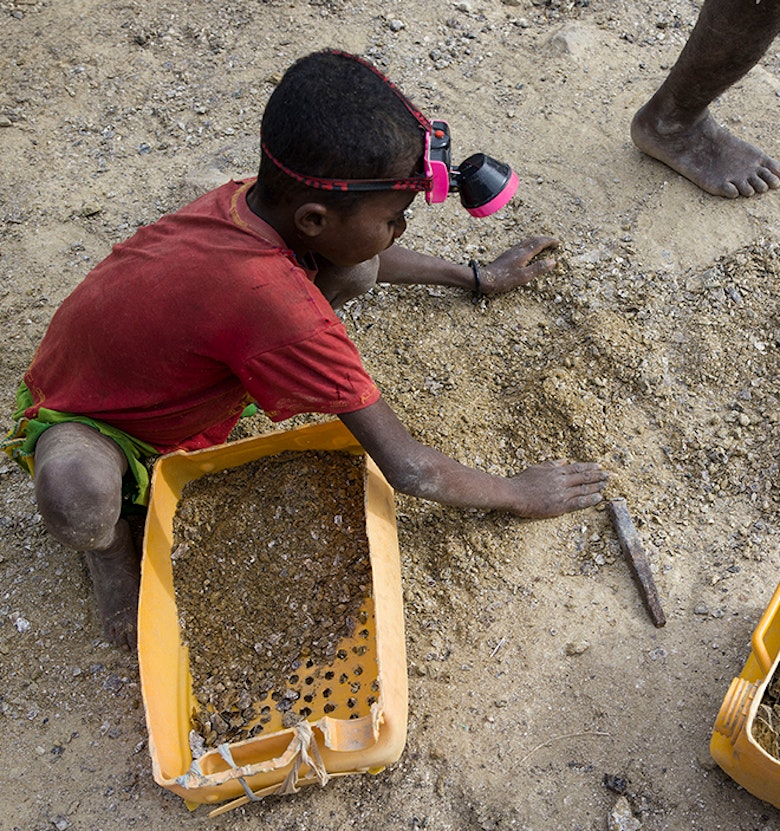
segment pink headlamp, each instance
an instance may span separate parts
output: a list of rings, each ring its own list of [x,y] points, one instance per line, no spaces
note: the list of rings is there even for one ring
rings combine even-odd
[[[426,134],[425,155],[425,171],[432,182],[426,193],[426,202],[431,203],[443,202],[449,193],[458,192],[463,205],[470,214],[477,217],[489,216],[504,207],[514,195],[519,185],[517,176],[508,165],[482,153],[474,154],[458,166],[451,166],[450,134],[447,122],[435,120]]]

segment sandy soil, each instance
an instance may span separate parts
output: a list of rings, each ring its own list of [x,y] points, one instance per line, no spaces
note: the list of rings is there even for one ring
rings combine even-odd
[[[48,537],[37,513],[30,481],[9,462],[0,463],[0,693],[2,829],[273,828],[339,831],[343,829],[604,829],[621,788],[642,830],[761,831],[780,828],[780,814],[741,789],[713,765],[707,751],[712,725],[726,690],[748,656],[750,634],[777,585],[780,296],[779,193],[737,202],[710,197],[634,149],[627,134],[630,117],[666,74],[696,18],[698,4],[679,0],[660,6],[636,0],[530,0],[388,3],[339,0],[229,3],[1,0],[0,141],[2,388],[9,427],[14,389],[58,303],[113,244],[212,185],[255,170],[260,114],[278,72],[311,48],[334,45],[371,56],[429,113],[450,120],[457,159],[479,149],[512,162],[522,183],[513,204],[491,220],[473,220],[453,201],[442,207],[415,206],[406,244],[459,260],[488,259],[527,235],[547,232],[562,240],[558,272],[518,292],[475,305],[464,292],[380,289],[345,309],[345,318],[382,390],[416,435],[467,462],[505,473],[550,457],[599,459],[614,472],[608,496],[625,496],[654,569],[668,624],[653,628],[603,509],[536,523],[396,499],[404,579],[410,695],[408,744],[401,760],[377,776],[358,776],[209,819],[152,781],[136,661],[103,643],[84,563]],[[736,133],[780,155],[780,56],[779,45],[714,108]],[[242,429],[267,430],[260,417]]]

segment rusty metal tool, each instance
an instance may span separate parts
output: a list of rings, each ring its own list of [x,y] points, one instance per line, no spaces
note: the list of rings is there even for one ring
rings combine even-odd
[[[633,522],[628,512],[625,498],[615,498],[608,501],[608,509],[623,553],[630,562],[635,576],[638,582],[643,600],[655,626],[659,628],[665,626],[666,620],[651,571],[649,562],[645,554]]]

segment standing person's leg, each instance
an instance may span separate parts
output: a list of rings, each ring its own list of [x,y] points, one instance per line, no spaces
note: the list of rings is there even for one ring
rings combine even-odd
[[[728,197],[747,196],[780,187],[780,164],[757,148],[737,138],[715,122],[707,109],[710,103],[749,71],[762,57],[780,30],[780,0],[705,0],[694,30],[667,78],[655,94],[636,114],[631,125],[631,137],[639,149],[668,165],[709,193]]]
[[[134,648],[136,640],[136,623],[141,561],[136,551],[127,522],[120,517],[122,498],[122,477],[127,468],[127,459],[117,444],[91,427],[77,423],[63,423],[48,428],[37,441],[35,452],[35,489],[39,509],[50,533],[65,545],[85,552],[106,637],[112,643],[125,649]]]

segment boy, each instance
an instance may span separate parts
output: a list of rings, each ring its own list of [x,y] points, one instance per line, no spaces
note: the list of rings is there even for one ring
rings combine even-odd
[[[431,186],[424,153],[429,124],[402,94],[368,63],[344,53],[322,52],[301,59],[288,71],[270,99],[262,122],[262,157],[258,179],[226,184],[119,244],[76,288],[56,312],[20,388],[17,435],[8,448],[34,468],[36,497],[49,531],[63,543],[86,553],[107,638],[127,650],[134,645],[140,561],[121,513],[123,479],[136,489],[135,501],[143,503],[149,482],[143,459],[178,448],[193,449],[224,442],[248,402],[256,401],[276,422],[303,411],[337,414],[399,491],[454,505],[506,510],[525,517],[552,516],[598,503],[607,476],[597,464],[556,464],[533,466],[512,480],[470,469],[415,441],[381,397],[332,308],[379,282],[472,286],[479,270],[399,249],[393,244],[406,228],[404,214],[417,192]],[[557,244],[551,238],[538,238],[511,249],[481,271],[481,289],[488,293],[509,290],[554,267],[551,259],[528,265],[534,255]]]

